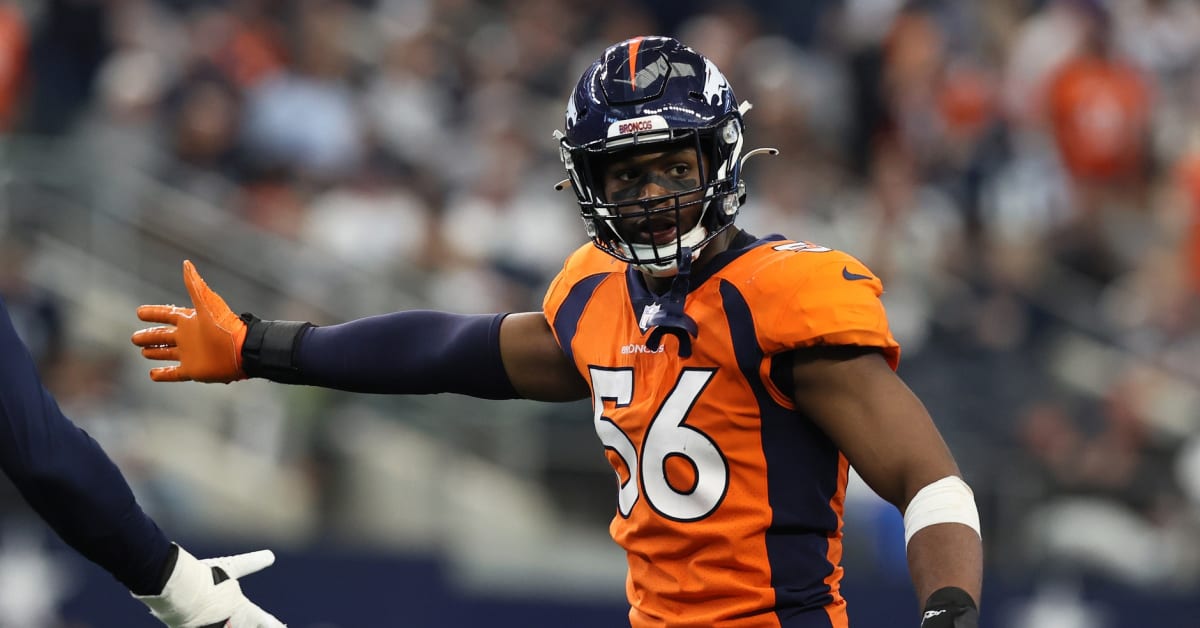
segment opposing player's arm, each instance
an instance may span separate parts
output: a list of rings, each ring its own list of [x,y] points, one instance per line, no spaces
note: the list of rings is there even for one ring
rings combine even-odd
[[[193,628],[219,625],[234,628],[283,628],[283,624],[248,600],[241,591],[238,579],[272,564],[274,556],[269,550],[202,562],[168,540],[152,519],[143,512],[117,466],[93,439],[63,414],[54,398],[42,384],[30,354],[17,335],[5,305],[0,298],[0,467],[38,514],[76,551],[105,569],[130,589],[163,623],[174,628]]]
[[[18,336],[2,299],[0,299],[0,467],[37,513],[70,545],[90,560],[104,567],[135,593],[157,590],[171,550],[169,541],[155,523],[141,510],[119,469],[95,441],[63,414],[54,398],[42,384],[32,358]]]
[[[920,513],[943,503],[939,490],[950,483],[951,507],[961,492],[958,467],[923,404],[875,349],[856,347],[810,347],[793,352],[793,398],[799,410],[817,423],[843,452],[870,487],[906,514],[906,534],[913,533],[908,543],[909,568],[918,595],[930,613],[930,596],[950,586],[962,589],[976,601],[980,599],[982,572],[982,550],[978,529],[958,522],[923,525],[932,519]]]

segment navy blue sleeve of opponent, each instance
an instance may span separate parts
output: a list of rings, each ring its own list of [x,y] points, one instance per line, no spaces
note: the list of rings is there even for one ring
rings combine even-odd
[[[504,314],[463,315],[423,310],[415,310],[369,317],[333,326],[306,328],[296,341],[295,362],[301,383],[356,392],[402,394],[458,393],[486,399],[510,399],[519,397],[505,371],[500,352],[499,331]]]
[[[85,432],[63,415],[56,402],[42,384],[28,350],[17,335],[4,302],[0,298],[0,466],[39,515],[73,548],[111,573],[135,594],[158,594],[171,545],[161,529],[141,510],[122,474],[102,448]]]

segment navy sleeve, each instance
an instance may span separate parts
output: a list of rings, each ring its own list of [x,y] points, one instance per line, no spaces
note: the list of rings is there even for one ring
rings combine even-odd
[[[458,393],[486,399],[509,399],[518,397],[503,364],[499,338],[503,314],[463,315],[424,310],[414,310],[369,317],[329,327],[309,327],[302,332],[295,350],[295,366],[299,369],[299,383],[357,392],[399,394]]]
[[[163,573],[171,546],[163,532],[140,508],[120,471],[94,439],[64,416],[53,398],[42,384],[28,350],[17,335],[4,302],[0,298],[0,467],[38,514],[70,545],[84,556],[109,571],[133,592],[142,595],[160,593]]]

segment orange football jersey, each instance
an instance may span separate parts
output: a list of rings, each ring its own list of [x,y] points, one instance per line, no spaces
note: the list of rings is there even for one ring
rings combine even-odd
[[[857,259],[838,251],[772,236],[720,254],[692,276],[682,313],[695,325],[689,357],[681,357],[679,337],[666,334],[658,348],[646,340],[665,303],[646,289],[638,271],[587,244],[573,253],[547,292],[543,308],[561,347],[588,382],[592,391],[595,427],[618,478],[618,506],[609,531],[628,556],[627,594],[633,628],[668,626],[808,628],[844,628],[847,624],[844,599],[840,595],[843,505],[848,469],[846,458],[816,425],[796,410],[789,390],[781,390],[772,379],[772,357],[796,348],[817,345],[855,345],[879,347],[894,369],[900,355],[879,299],[883,285]]]

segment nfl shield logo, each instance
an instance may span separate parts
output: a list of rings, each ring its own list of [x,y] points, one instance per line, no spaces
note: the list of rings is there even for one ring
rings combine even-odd
[[[644,308],[639,321],[639,327],[644,331],[653,326],[653,322],[661,309],[661,305],[656,302],[648,305]]]

